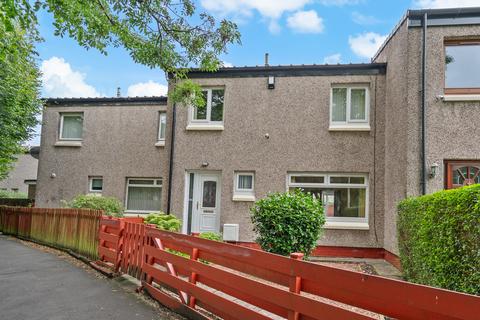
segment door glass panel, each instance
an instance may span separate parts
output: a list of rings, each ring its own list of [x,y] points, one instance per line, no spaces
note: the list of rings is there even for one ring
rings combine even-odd
[[[203,186],[202,207],[207,208],[215,208],[216,206],[216,190],[217,182],[215,181],[205,181],[204,180],[203,185]]]

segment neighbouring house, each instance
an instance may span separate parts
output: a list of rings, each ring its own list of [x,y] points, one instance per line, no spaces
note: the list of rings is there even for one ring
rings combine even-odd
[[[17,161],[13,164],[13,168],[5,179],[0,180],[0,190],[10,191],[27,195],[29,199],[35,199],[35,189],[37,176],[38,160],[37,154],[29,150],[22,154],[16,155]],[[38,147],[32,147],[32,149],[38,150]]]
[[[393,253],[398,253],[396,237],[396,205],[402,198],[480,182],[480,80],[480,8],[459,9],[409,10],[369,64],[354,64],[241,67],[223,68],[214,73],[191,70],[189,77],[204,87],[208,107],[200,109],[174,104],[163,97],[129,98],[48,99],[44,120],[36,202],[38,206],[59,206],[61,200],[68,200],[80,193],[99,192],[122,199],[128,212],[141,214],[156,210],[173,213],[184,220],[183,232],[222,231],[227,239],[250,243],[254,238],[249,211],[254,201],[272,192],[301,188],[320,197],[325,205],[326,226],[318,245],[354,248],[381,248]],[[176,84],[170,80],[169,91]]]

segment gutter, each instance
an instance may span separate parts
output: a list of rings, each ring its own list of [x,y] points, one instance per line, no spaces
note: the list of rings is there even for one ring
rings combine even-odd
[[[427,31],[428,13],[424,12],[422,24],[423,24],[422,49],[422,83],[421,110],[421,183],[421,190],[422,196],[426,194],[426,135],[426,82],[427,78],[426,73],[427,51]]]
[[[176,103],[174,103],[172,109],[172,129],[170,145],[169,164],[168,181],[167,202],[167,214],[171,214],[171,208],[172,188],[173,166],[174,153],[175,141],[176,117]]]

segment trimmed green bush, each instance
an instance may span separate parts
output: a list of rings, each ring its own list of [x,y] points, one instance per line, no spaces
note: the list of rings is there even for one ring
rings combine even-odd
[[[149,224],[153,224],[157,225],[157,228],[163,230],[170,231],[179,232],[181,228],[181,220],[180,220],[173,215],[169,215],[162,212],[160,213],[152,213],[147,216],[144,221],[145,223]]]
[[[409,281],[472,294],[480,295],[480,184],[458,189],[441,191],[433,194],[402,200],[398,207],[398,236],[401,262],[405,278]]]
[[[88,209],[103,210],[106,215],[118,217],[123,217],[123,207],[121,203],[117,198],[111,197],[105,197],[97,195],[78,195],[69,202],[66,203],[66,206],[70,208],[79,208]]]
[[[290,192],[269,194],[266,198],[257,201],[251,209],[252,216],[251,217],[257,236],[256,242],[260,245],[262,249],[268,252],[284,255],[288,255],[294,252],[303,252],[307,257],[315,247],[321,233],[325,220],[323,212],[323,207],[320,200],[316,199],[312,194],[303,192],[299,190]]]
[[[223,242],[222,235],[214,232],[204,232],[199,235],[200,238],[207,239],[209,240]]]
[[[22,192],[17,192],[4,190],[0,190],[0,198],[19,199],[25,199],[27,198],[27,194]]]

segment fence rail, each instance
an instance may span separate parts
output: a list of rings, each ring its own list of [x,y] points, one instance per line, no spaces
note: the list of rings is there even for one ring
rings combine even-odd
[[[119,220],[113,223],[111,219],[102,219],[101,225],[116,225],[119,229],[100,228],[100,239],[113,254],[109,257],[103,254],[105,261],[110,261],[115,269],[136,277],[142,281],[143,286],[152,296],[163,304],[185,315],[196,318],[208,318],[211,314],[227,319],[373,319],[377,314],[399,319],[477,319],[480,308],[480,297],[349,271],[324,266],[303,261],[301,254],[294,254],[289,258],[271,254],[258,250],[160,230],[151,226]],[[116,243],[117,247],[108,247]]]
[[[103,212],[98,210],[55,208],[5,207],[0,205],[0,229],[3,233],[30,239],[45,244],[70,250],[91,259],[96,259],[98,250],[98,234],[99,222]]]

